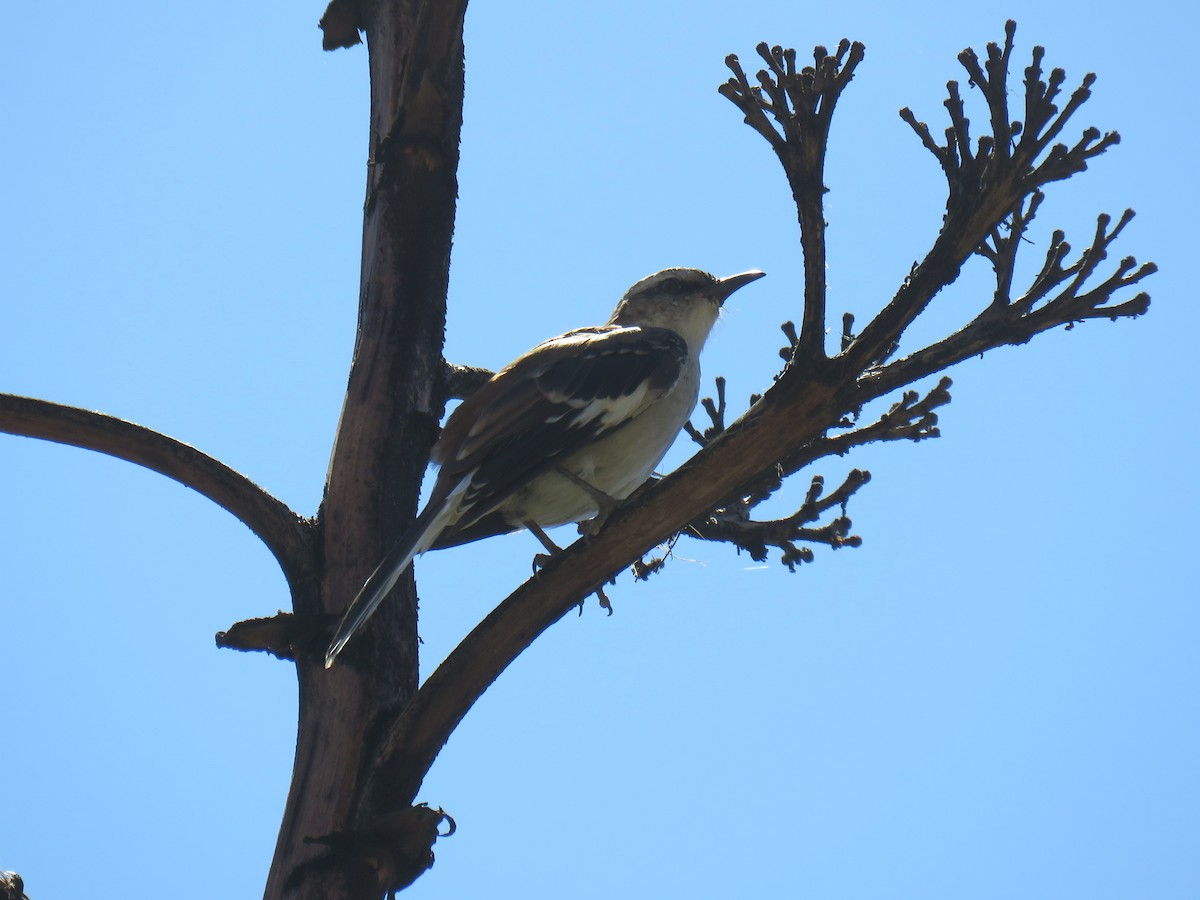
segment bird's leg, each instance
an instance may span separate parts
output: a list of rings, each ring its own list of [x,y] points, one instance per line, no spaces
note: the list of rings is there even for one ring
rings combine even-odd
[[[548,563],[555,553],[561,552],[561,548],[556,545],[536,522],[528,521],[523,523],[525,528],[534,535],[547,551],[546,554],[536,554],[533,559],[533,568],[534,572]]]
[[[595,487],[579,476],[557,464],[554,469],[590,496],[596,503],[598,507],[598,514],[591,519],[579,523],[580,533],[587,536],[593,536],[597,534],[609,516],[624,502],[612,497]]]
[[[524,522],[524,527],[533,534],[546,549],[549,553],[543,554],[536,554],[533,559],[533,569],[535,573],[542,567],[548,563],[555,554],[561,552],[562,548],[558,547],[538,524],[531,521]],[[601,607],[607,610],[609,615],[613,614],[611,604],[601,586],[594,591],[600,601]],[[581,599],[579,606],[579,611],[582,615],[584,604]]]

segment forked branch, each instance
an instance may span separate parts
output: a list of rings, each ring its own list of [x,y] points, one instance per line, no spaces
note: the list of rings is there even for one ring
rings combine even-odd
[[[751,85],[736,55],[730,54],[725,60],[734,76],[717,89],[743,112],[746,122],[767,140],[783,165],[797,208],[805,271],[803,320],[796,348],[796,358],[814,366],[824,359],[826,286],[825,275],[826,251],[823,203],[825,158],[833,112],[840,95],[848,85],[865,52],[863,44],[842,39],[834,55],[821,45],[814,49],[814,65],[797,68],[795,50],[761,43],[755,48],[768,67],[757,72],[757,85]]]
[[[1119,134],[1087,127],[1074,145],[1050,144],[1087,99],[1096,76],[1088,74],[1060,112],[1056,103],[1066,76],[1062,69],[1053,69],[1046,81],[1042,77],[1043,48],[1034,47],[1032,64],[1025,70],[1024,122],[1014,118],[1009,109],[1007,71],[1012,54],[1015,22],[1007,24],[1004,47],[989,43],[986,62],[982,64],[973,50],[964,51],[958,58],[987,103],[991,132],[972,143],[964,104],[956,82],[949,82],[946,106],[950,119],[943,145],[935,141],[928,127],[906,107],[899,112],[940,164],[949,186],[944,226],[928,256],[913,270],[893,299],[860,334],[845,353],[850,366],[861,371],[878,364],[937,293],[957,278],[963,264],[1006,219],[1043,185],[1085,170],[1089,161],[1119,141]]]
[[[919,441],[940,436],[935,409],[950,402],[951,379],[945,377],[923,396],[918,391],[908,391],[871,425],[854,428],[849,417],[839,424],[851,429],[836,435],[824,435],[787,456],[746,486],[742,492],[691,523],[679,533],[705,540],[730,542],[759,562],[766,559],[768,546],[781,549],[781,561],[793,572],[798,562],[813,562],[814,556],[809,547],[796,547],[796,542],[825,545],[833,548],[861,546],[861,538],[849,534],[850,523],[845,504],[854,493],[871,479],[867,471],[854,469],[839,489],[817,502],[824,485],[824,476],[814,475],[803,505],[794,513],[781,519],[755,520],[752,511],[777,493],[788,478],[817,460],[847,453],[852,449],[869,443],[902,440]],[[724,379],[716,378],[718,402],[707,398],[702,402],[712,424],[701,432],[689,423],[689,433],[704,447],[725,431]],[[641,580],[664,567],[664,556],[635,562],[634,575]],[[833,505],[841,505],[840,517],[818,528],[807,527]]]
[[[811,548],[796,543],[825,545],[833,549],[861,546],[861,538],[850,534],[851,523],[846,507],[851,496],[871,479],[868,471],[855,469],[848,474],[842,485],[829,494],[824,494],[824,476],[813,476],[803,504],[793,513],[783,518],[767,520],[753,520],[750,515],[754,505],[748,502],[722,507],[712,514],[692,523],[684,533],[703,540],[731,543],[740,551],[745,550],[756,561],[766,561],[770,546],[781,550],[780,561],[793,572],[799,563],[811,563],[815,557]],[[834,506],[840,508],[840,515],[820,527],[808,527]]]
[[[1024,292],[1014,299],[1012,289],[1017,252],[1042,198],[1039,191],[1027,203],[1019,203],[1004,228],[996,228],[978,251],[992,262],[997,281],[992,303],[958,332],[865,375],[859,385],[865,398],[875,397],[1000,346],[1024,344],[1035,335],[1062,325],[1070,329],[1077,323],[1096,318],[1133,318],[1148,311],[1150,299],[1145,291],[1120,301],[1116,298],[1158,270],[1153,262],[1140,264],[1132,257],[1123,257],[1109,275],[1091,287],[1086,286],[1108,255],[1109,248],[1135,214],[1128,209],[1114,225],[1110,216],[1101,214],[1090,245],[1071,262],[1067,262],[1072,249],[1061,230],[1052,234],[1042,267]]]

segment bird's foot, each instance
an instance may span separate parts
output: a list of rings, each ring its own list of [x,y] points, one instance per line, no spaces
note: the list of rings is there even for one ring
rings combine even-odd
[[[610,617],[613,613],[613,608],[602,587],[596,589],[594,592],[598,599],[601,607],[606,610]],[[582,602],[581,604],[581,612],[582,610]]]
[[[535,574],[552,560],[562,549],[555,544],[540,526],[533,522],[526,522],[525,526],[542,544],[548,552],[536,554],[533,558],[532,567]],[[602,587],[597,587],[593,592],[597,597],[601,607],[607,611],[608,615],[612,615],[613,608]],[[582,615],[586,599],[586,597],[579,602],[579,614]],[[580,523],[581,531],[594,520]]]
[[[535,574],[552,560],[557,553],[561,552],[561,548],[553,542],[542,528],[534,522],[526,522],[525,526],[539,541],[546,549],[548,553],[539,553],[534,556],[532,562],[532,569]]]

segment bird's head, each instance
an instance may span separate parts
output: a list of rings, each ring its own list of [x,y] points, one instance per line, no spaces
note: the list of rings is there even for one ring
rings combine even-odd
[[[651,275],[634,284],[624,295],[613,314],[609,324],[668,328],[680,334],[695,353],[699,351],[716,321],[721,307],[727,298],[739,288],[761,277],[766,273],[754,270],[722,278],[698,269],[670,268]]]

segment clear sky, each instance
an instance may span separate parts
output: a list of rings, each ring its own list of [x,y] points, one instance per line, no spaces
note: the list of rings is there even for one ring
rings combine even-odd
[[[1096,70],[1095,95],[1064,137],[1093,124],[1124,137],[1083,176],[1051,189],[1028,247],[1027,273],[1057,226],[1082,248],[1099,212],[1138,211],[1115,251],[1159,262],[1150,315],[1136,321],[1092,322],[959,366],[940,441],[882,447],[818,466],[832,483],[856,465],[875,475],[849,507],[862,549],[824,552],[798,572],[683,540],[667,570],[646,586],[621,577],[608,618],[593,606],[553,627],[481,700],[443,752],[419,796],[459,821],[410,897],[770,897],[946,899],[1200,897],[1200,596],[1193,571],[1197,482],[1194,73],[1195,10],[1175,3],[835,4],[527,0],[473,4],[467,19],[468,90],[446,353],[453,361],[495,367],[549,335],[601,320],[628,284],[668,264],[769,274],[736,296],[706,351],[706,375],[726,374],[736,409],[777,371],[778,323],[799,315],[800,266],[791,200],[772,154],[716,90],[730,51],[752,66],[758,40],[809,48],[847,37],[865,42],[868,54],[836,113],[828,175],[830,312],[874,313],[933,240],[945,200],[940,171],[895,112],[908,104],[940,134],[945,81],[960,79],[979,123],[984,114],[954,56],[1002,36],[1005,17],[1018,19],[1018,69],[1038,42],[1074,83]],[[306,515],[319,501],[353,338],[366,141],[366,50],[319,51],[321,3],[17,4],[7,11],[8,46],[1,58],[5,216],[0,253],[0,389],[113,413],[178,437],[229,463]],[[34,900],[97,896],[193,898],[260,895],[290,778],[296,699],[288,663],[213,649],[214,632],[290,605],[276,563],[242,524],[194,493],[158,475],[82,450],[0,435],[0,712],[0,868],[20,870]],[[418,562],[426,672],[526,574],[537,543],[523,534],[433,554]],[[979,260],[913,337],[932,339],[969,317],[990,297],[987,266]],[[803,477],[776,510],[803,499]]]

